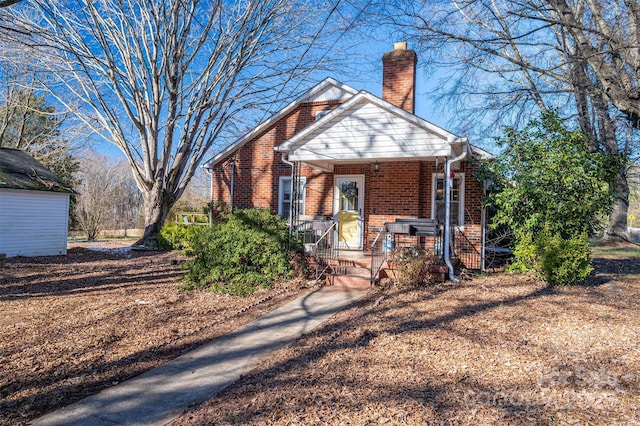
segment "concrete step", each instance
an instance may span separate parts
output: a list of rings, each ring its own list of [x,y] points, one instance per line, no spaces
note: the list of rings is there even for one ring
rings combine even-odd
[[[370,269],[366,267],[355,265],[356,266],[348,265],[333,265],[332,268],[332,273],[336,275],[353,275],[370,276]]]
[[[368,289],[370,286],[370,276],[352,275],[339,275],[333,274],[329,276],[329,281],[330,285],[338,287],[358,289]]]
[[[351,288],[356,288],[365,289],[370,287],[370,269],[360,266],[337,265],[332,268],[332,272],[329,277],[329,285]]]
[[[370,268],[371,264],[371,259],[368,255],[367,257],[351,258],[342,258],[342,257],[337,260],[337,265],[355,267]]]

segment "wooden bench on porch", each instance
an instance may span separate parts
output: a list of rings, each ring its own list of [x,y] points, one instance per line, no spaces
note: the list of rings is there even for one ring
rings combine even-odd
[[[440,236],[440,228],[438,220],[427,218],[398,218],[393,222],[385,223],[386,230],[391,233],[405,235],[421,237],[432,236]]]
[[[409,243],[407,238],[412,237],[416,237],[418,241],[409,244],[421,245],[423,243],[432,247],[433,251],[437,253],[441,252],[441,228],[438,220],[429,218],[398,218],[393,222],[389,222],[385,224],[385,229],[388,233],[393,235],[393,240],[392,247]],[[421,237],[426,237],[426,241],[421,241]]]

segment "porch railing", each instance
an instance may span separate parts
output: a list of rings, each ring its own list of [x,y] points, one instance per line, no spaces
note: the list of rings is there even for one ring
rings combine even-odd
[[[481,269],[481,253],[473,243],[469,239],[462,230],[455,228],[454,233],[454,238],[453,251],[454,255],[458,257],[462,263],[468,269]]]
[[[306,245],[313,244],[317,242],[320,237],[331,225],[334,221],[321,219],[315,219],[311,220],[300,220],[292,227],[292,231],[297,239]]]
[[[339,247],[337,243],[336,232],[336,222],[332,222],[331,224],[314,243],[310,243],[313,253],[315,261],[316,272],[315,276],[317,282],[324,274],[339,257]]]
[[[374,286],[375,280],[387,259],[387,257],[390,246],[385,244],[387,240],[387,235],[392,235],[383,227],[373,241],[371,245],[371,266],[370,285]]]

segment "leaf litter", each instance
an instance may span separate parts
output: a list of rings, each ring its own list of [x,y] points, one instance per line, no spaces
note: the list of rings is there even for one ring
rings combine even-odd
[[[171,425],[237,424],[296,425],[333,424],[356,425],[383,424],[639,424],[640,416],[640,260],[636,259],[595,259],[597,273],[581,286],[551,289],[532,277],[502,273],[477,276],[457,284],[448,283],[422,287],[399,287],[387,282],[313,331],[269,357],[253,371],[211,399],[182,413]],[[33,418],[114,385],[233,330],[301,294],[305,290],[289,282],[244,299],[204,292],[181,291],[180,254],[72,248],[66,257],[12,258],[0,273],[0,425],[25,424]]]
[[[22,258],[8,258],[6,267],[0,270],[0,425],[26,424],[29,420],[112,386],[165,362],[256,319],[297,296],[305,283],[279,283],[271,290],[260,290],[246,299],[203,291],[184,291],[180,264],[185,258],[177,252],[156,252],[134,251],[121,247],[116,243],[73,244],[66,256]]]
[[[582,285],[550,289],[533,277],[503,273],[478,276],[458,284],[448,283],[418,288],[389,285],[380,287],[358,303],[335,316],[319,328],[271,357],[246,376],[208,401],[183,413],[170,425],[319,425],[324,424],[357,425],[423,425],[438,424],[493,425],[566,424],[619,425],[640,424],[640,258],[630,260],[596,259],[597,273]]]

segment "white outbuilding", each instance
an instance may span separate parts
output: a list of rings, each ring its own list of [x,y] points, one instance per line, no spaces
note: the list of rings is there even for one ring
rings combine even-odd
[[[0,148],[0,253],[7,257],[20,256],[42,256],[66,254],[68,230],[70,196],[72,192],[56,175],[28,154],[20,150],[8,148]]]

